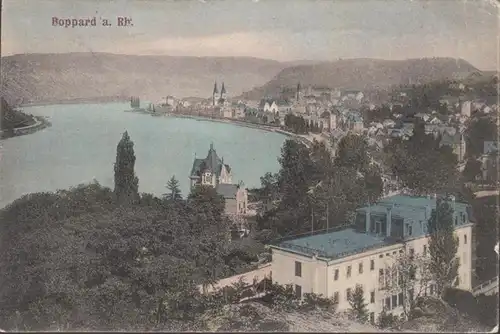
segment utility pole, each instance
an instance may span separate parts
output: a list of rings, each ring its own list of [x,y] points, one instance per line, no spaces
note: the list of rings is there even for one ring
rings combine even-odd
[[[329,230],[329,202],[327,197],[326,210],[326,219],[327,229],[327,233]]]
[[[312,206],[311,220],[312,218],[311,225],[311,235],[313,234],[314,230],[314,209]]]

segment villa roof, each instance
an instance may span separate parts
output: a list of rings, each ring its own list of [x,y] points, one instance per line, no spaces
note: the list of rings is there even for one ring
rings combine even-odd
[[[195,159],[192,166],[191,175],[193,177],[199,177],[201,173],[205,171],[209,171],[216,174],[216,176],[220,176],[223,165],[229,173],[231,169],[229,165],[223,163],[223,160],[220,159],[212,145],[211,145],[208,153],[205,159]]]
[[[360,233],[351,228],[348,228],[343,230],[307,236],[291,240],[280,242],[272,246],[285,249],[293,252],[311,256],[315,255],[331,259],[340,258],[371,249],[385,246],[391,243],[384,238],[378,237],[363,233]]]
[[[322,232],[296,238],[291,237],[277,241],[271,247],[307,256],[317,256],[329,259],[336,259],[378,248],[396,244],[402,241],[395,238],[375,235],[357,231],[353,228],[349,227],[326,233]],[[403,238],[417,238],[425,236],[428,232],[427,223],[433,210],[436,206],[436,199],[432,198],[401,195],[396,195],[383,199],[374,205],[357,209],[358,213],[368,213],[376,215],[386,215],[390,211],[393,217],[403,218],[405,223],[412,225],[412,234]],[[455,201],[451,205],[454,210],[455,224],[457,228],[474,221],[469,205]]]

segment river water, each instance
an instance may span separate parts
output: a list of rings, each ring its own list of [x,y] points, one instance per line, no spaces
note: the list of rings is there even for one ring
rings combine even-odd
[[[229,124],[183,118],[159,117],[123,111],[130,108],[126,103],[111,103],[109,104],[84,104],[25,107],[24,111],[34,115],[47,117],[53,126],[31,134],[0,141],[0,209],[26,193],[64,189],[83,183],[91,182],[95,179],[101,184],[113,188],[113,167],[116,157],[116,147],[124,131],[128,132],[134,144],[136,159],[135,171],[139,179],[139,191],[160,195],[166,192],[165,184],[174,174],[179,181],[183,196],[187,196],[189,189],[189,175],[194,157],[206,157],[211,142],[219,155],[224,158],[224,162],[231,165],[234,183],[242,180],[248,188],[259,186],[261,176],[268,172],[275,172],[280,168],[277,161],[281,146],[286,138],[281,134]]]

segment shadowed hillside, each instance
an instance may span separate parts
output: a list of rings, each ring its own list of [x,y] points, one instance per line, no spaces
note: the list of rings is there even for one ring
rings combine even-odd
[[[276,96],[285,88],[295,87],[299,81],[303,87],[317,86],[344,89],[361,90],[384,89],[394,85],[413,83],[421,83],[448,78],[460,78],[479,71],[470,64],[463,60],[457,60],[450,58],[426,58],[422,59],[412,59],[397,61],[369,59],[352,59],[289,67],[284,69],[270,81],[261,87],[252,90],[243,94],[244,98],[256,99],[263,95]]]
[[[102,53],[69,53],[65,54],[31,54],[2,57],[2,94],[10,104],[45,102],[57,102],[76,99],[86,99],[94,101],[104,97],[128,98],[132,95],[155,101],[168,95],[207,97],[211,96],[214,80],[224,81],[229,95],[236,95],[268,81],[287,65],[276,61],[253,58],[239,57],[238,58],[149,56],[118,55]]]

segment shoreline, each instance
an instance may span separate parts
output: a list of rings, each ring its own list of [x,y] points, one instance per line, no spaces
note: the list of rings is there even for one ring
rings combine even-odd
[[[279,127],[267,126],[266,125],[249,122],[227,118],[217,118],[205,116],[196,115],[176,114],[166,114],[161,116],[167,117],[182,118],[188,118],[197,120],[229,124],[234,125],[251,128],[264,131],[278,133],[292,138],[301,142],[308,147],[314,142],[308,137],[314,137],[310,135],[300,135],[290,132],[283,130]]]
[[[294,139],[302,143],[308,147],[312,144],[315,135],[310,134],[306,135],[301,135],[286,131],[278,127],[271,126],[239,120],[227,118],[216,118],[207,116],[183,114],[168,113],[157,116],[169,117],[188,118],[203,121],[215,122],[229,124],[261,130],[269,132],[279,133],[286,136]],[[64,100],[49,102],[34,102],[22,104],[18,108],[41,106],[75,104],[94,104],[117,103],[121,102],[126,103],[129,99],[123,99],[116,97],[118,98],[103,98],[103,101],[87,99]],[[3,137],[0,136],[0,139],[7,139],[16,136],[32,133],[50,126],[52,125],[45,118],[41,118],[42,122],[46,123],[46,125],[29,132]],[[150,112],[137,112],[139,113],[146,114],[153,116]],[[35,120],[40,117],[34,116]]]
[[[23,127],[6,130],[0,130],[0,140],[4,140],[15,137],[31,134],[49,127],[52,125],[46,118],[39,116],[32,116],[35,121],[35,124]]]

